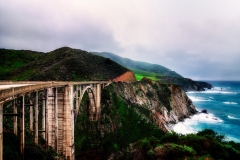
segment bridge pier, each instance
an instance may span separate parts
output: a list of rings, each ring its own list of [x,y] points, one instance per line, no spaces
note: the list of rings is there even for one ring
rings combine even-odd
[[[14,116],[13,119],[13,126],[14,134],[17,135],[18,135],[17,130],[18,132],[17,125],[17,116]],[[12,102],[13,108],[13,113],[16,114],[17,114],[17,103],[16,105],[17,102],[15,98]]]
[[[36,91],[35,99],[35,103],[34,108],[35,106],[34,111],[35,111],[34,118],[34,140],[35,144],[38,144],[38,91]]]
[[[42,102],[42,136],[45,141],[46,139],[46,126],[45,128],[46,124],[46,108],[45,110],[46,106],[46,92],[45,90],[42,94],[42,98],[41,96]]]
[[[67,160],[74,160],[74,120],[73,103],[73,86],[71,85],[66,85],[64,91],[64,138],[63,142],[64,146],[63,148],[65,148],[63,152]]]
[[[25,141],[25,115],[24,117],[25,111],[25,104],[24,99],[25,95],[22,95],[20,98],[20,152],[22,156],[22,159],[24,159],[24,155]]]
[[[55,148],[54,148],[57,152],[58,150],[58,89],[56,88],[54,88],[54,119],[55,123],[54,126],[55,124],[54,128],[55,126],[54,132],[55,130],[55,136],[54,134],[55,138],[54,136],[55,142],[54,141],[55,145]]]
[[[97,84],[96,92],[95,96],[96,94],[96,107],[97,121],[100,117],[101,113],[101,107],[100,109],[101,103],[101,84]]]
[[[33,101],[30,93],[29,95],[29,104],[30,102],[29,106],[30,114],[29,112],[30,116],[29,121],[29,126],[30,132],[33,132]]]
[[[3,160],[3,103],[0,103],[0,160]]]

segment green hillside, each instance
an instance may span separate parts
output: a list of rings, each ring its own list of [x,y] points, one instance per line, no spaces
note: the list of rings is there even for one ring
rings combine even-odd
[[[15,64],[21,63],[20,64],[17,69],[13,68],[7,72],[6,76],[2,76],[1,79],[14,80],[51,80],[74,81],[101,80],[106,80],[114,78],[128,71],[128,69],[107,58],[104,58],[100,56],[94,55],[85,51],[78,49],[74,49],[67,47],[63,47],[42,55],[34,59],[30,59],[29,57],[38,55],[35,51],[28,55],[30,56],[22,57],[22,51],[14,51],[14,56],[17,57]],[[10,58],[5,60],[6,65],[1,65],[3,71],[7,70],[7,68],[13,64]],[[4,55],[9,56],[7,51]]]
[[[109,58],[123,66],[131,70],[135,73],[137,79],[139,80],[144,76],[154,80],[158,80],[157,76],[169,76],[174,77],[183,78],[183,77],[174,71],[163,66],[157,64],[153,64],[145,62],[135,61],[127,58],[123,58],[119,56],[112,53],[106,52],[91,52],[94,54],[99,55],[104,57]]]
[[[0,79],[5,79],[9,73],[13,71],[14,69],[19,68],[31,62],[36,60],[41,57],[45,55],[44,54],[40,52],[36,52],[27,50],[20,50],[0,49],[0,62],[1,60],[0,67]]]

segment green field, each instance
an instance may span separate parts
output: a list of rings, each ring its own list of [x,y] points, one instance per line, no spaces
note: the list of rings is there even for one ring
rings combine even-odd
[[[158,76],[162,76],[162,74],[151,72],[144,71],[131,68],[127,68],[129,69],[134,73],[137,80],[140,80],[144,77],[149,78],[147,79],[156,80],[154,81],[159,80],[157,77]]]

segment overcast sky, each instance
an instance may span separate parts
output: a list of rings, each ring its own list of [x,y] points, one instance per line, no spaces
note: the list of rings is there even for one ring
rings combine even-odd
[[[0,48],[15,49],[28,49],[38,51],[48,52],[63,46],[86,50],[86,51],[111,52],[120,56],[130,58],[134,60],[143,61],[162,65],[175,71],[183,76],[197,80],[240,80],[240,0],[1,0],[0,5]]]

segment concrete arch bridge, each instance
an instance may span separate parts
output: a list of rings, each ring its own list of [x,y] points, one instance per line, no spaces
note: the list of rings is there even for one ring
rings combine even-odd
[[[24,160],[25,132],[26,127],[34,134],[34,142],[38,144],[40,134],[45,140],[47,149],[50,146],[67,159],[72,160],[74,159],[74,126],[75,120],[79,113],[79,107],[84,94],[87,93],[89,98],[89,120],[98,120],[101,112],[100,104],[101,102],[101,90],[110,83],[106,81],[72,82],[46,81],[39,81],[41,82],[31,81],[14,82],[8,81],[1,81],[0,84],[0,160],[4,159],[3,158],[3,116],[13,116],[13,127],[14,133],[20,137],[20,151]],[[12,113],[3,113],[3,106],[12,107]],[[28,127],[26,124],[26,117],[29,117]],[[28,112],[26,113],[26,108]]]

